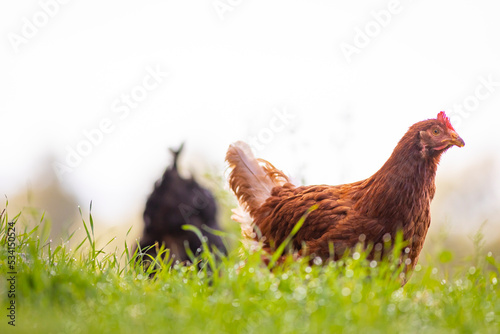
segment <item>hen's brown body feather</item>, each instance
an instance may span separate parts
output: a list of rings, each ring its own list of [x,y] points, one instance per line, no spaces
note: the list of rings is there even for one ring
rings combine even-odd
[[[417,262],[430,222],[430,204],[435,192],[434,178],[441,154],[452,145],[443,148],[432,146],[444,143],[428,136],[426,130],[437,126],[453,135],[459,146],[463,146],[463,142],[449,125],[449,129],[439,120],[429,120],[417,123],[411,127],[395,148],[391,156],[378,172],[367,179],[349,184],[333,186],[324,185],[304,186],[297,187],[288,181],[285,175],[267,162],[254,158],[246,144],[239,142],[230,146],[226,159],[232,169],[229,179],[229,184],[259,230],[254,236],[261,235],[267,249],[284,241],[295,225],[311,206],[317,205],[317,209],[311,212],[293,240],[293,248],[302,252],[305,244],[307,253],[326,259],[331,256],[330,244],[334,245],[334,259],[342,256],[345,251],[353,247],[361,240],[375,245],[380,244],[387,233],[393,240],[398,230],[402,230],[404,240],[408,242],[409,251],[408,255],[414,266]],[[239,157],[244,156],[244,160],[254,162],[249,174],[247,167],[243,166]],[[258,173],[258,181],[251,176]]]

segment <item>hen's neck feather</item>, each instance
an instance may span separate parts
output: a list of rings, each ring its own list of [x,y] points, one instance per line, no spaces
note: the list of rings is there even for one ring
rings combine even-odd
[[[399,225],[403,225],[429,207],[435,191],[434,179],[441,152],[431,154],[423,153],[419,138],[417,129],[410,129],[400,141],[387,161],[376,173],[365,181],[366,186],[356,206],[363,213],[372,217],[384,217]]]

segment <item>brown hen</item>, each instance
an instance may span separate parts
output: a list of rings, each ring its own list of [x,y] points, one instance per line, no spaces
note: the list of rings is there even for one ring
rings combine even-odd
[[[377,246],[382,244],[390,236],[392,241],[400,229],[407,244],[406,252],[411,263],[410,267],[416,264],[431,221],[430,212],[430,204],[435,192],[435,174],[441,155],[453,145],[463,147],[465,143],[454,130],[444,112],[440,112],[436,119],[430,119],[413,124],[400,141],[387,161],[375,174],[364,180],[348,184],[332,186],[327,185],[297,186],[289,182],[287,176],[268,162],[254,157],[248,145],[243,142],[236,142],[229,147],[226,157],[230,169],[229,184],[239,200],[240,205],[249,215],[253,221],[252,226],[258,233],[246,233],[249,237],[262,241],[268,251],[285,240],[292,230],[294,226],[310,207],[317,204],[317,208],[308,215],[303,225],[293,239],[292,247],[300,253],[327,259],[332,257],[337,259],[361,241]],[[330,253],[333,244],[334,254]]]

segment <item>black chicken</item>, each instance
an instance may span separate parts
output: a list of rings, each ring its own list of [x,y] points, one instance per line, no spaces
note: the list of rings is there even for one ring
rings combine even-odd
[[[145,224],[143,235],[138,246],[143,250],[157,243],[160,247],[163,243],[170,251],[170,255],[175,261],[184,262],[190,260],[186,248],[190,249],[193,254],[197,255],[201,251],[202,243],[194,232],[182,229],[183,225],[189,224],[197,227],[207,239],[207,243],[211,251],[215,247],[225,255],[226,249],[220,237],[204,230],[204,225],[212,229],[220,229],[216,220],[216,203],[212,194],[206,189],[200,186],[192,177],[188,179],[181,177],[178,172],[177,165],[178,157],[182,150],[183,144],[177,151],[171,150],[173,157],[173,164],[166,169],[161,179],[156,182],[153,191],[147,201],[143,216]],[[156,256],[156,247],[152,247],[145,252],[154,257]]]

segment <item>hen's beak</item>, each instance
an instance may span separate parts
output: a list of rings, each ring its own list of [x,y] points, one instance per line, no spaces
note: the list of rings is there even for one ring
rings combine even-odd
[[[449,131],[451,137],[448,141],[449,144],[451,145],[455,145],[459,147],[463,147],[465,144],[464,140],[454,131],[452,130]]]

